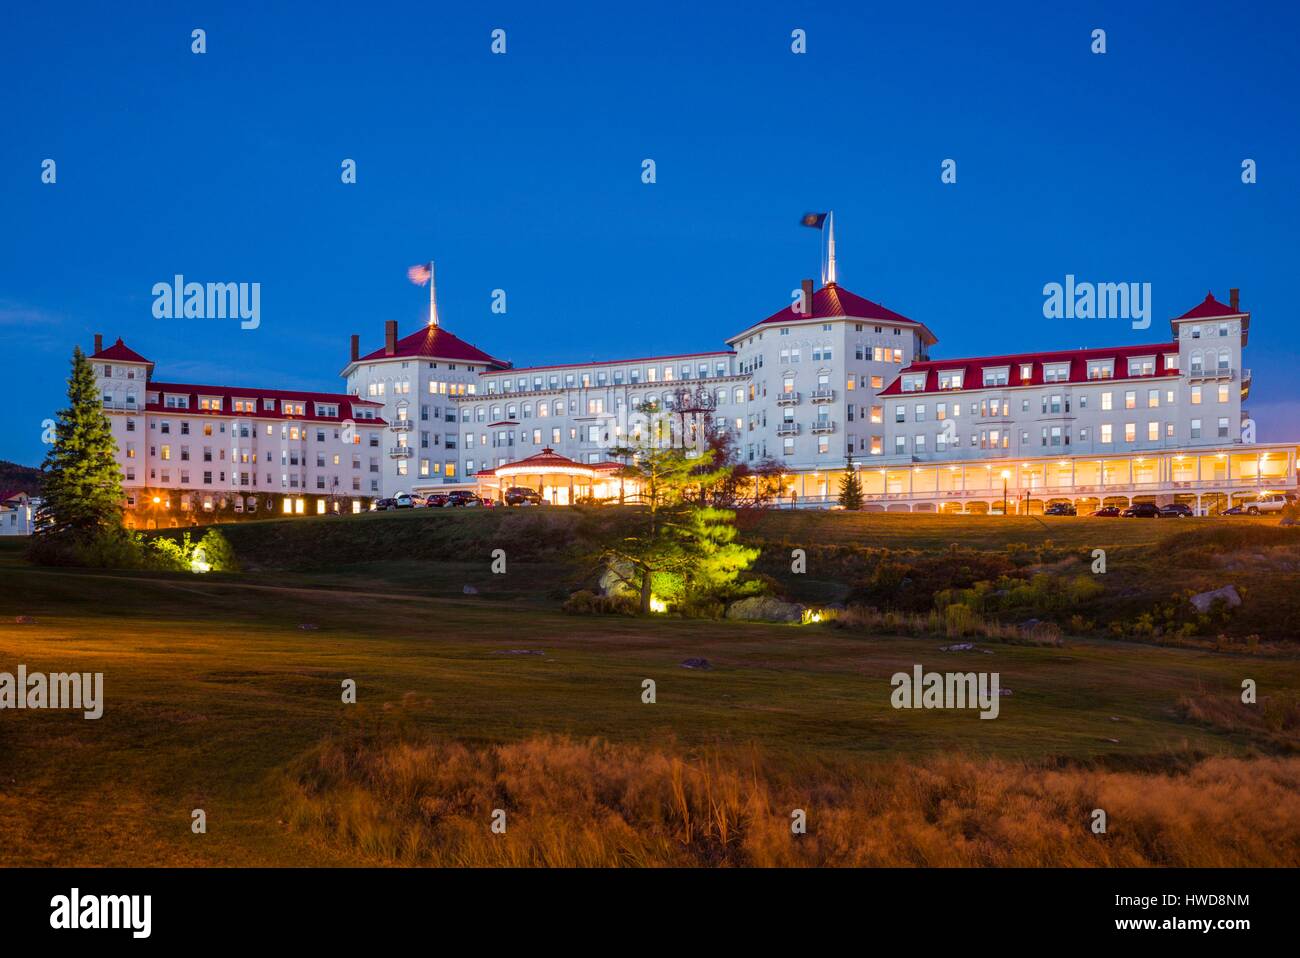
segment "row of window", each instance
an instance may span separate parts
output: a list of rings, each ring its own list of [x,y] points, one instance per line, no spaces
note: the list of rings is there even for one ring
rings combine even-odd
[[[589,388],[609,385],[638,384],[642,382],[642,367],[626,367],[609,370],[600,370],[502,378],[485,380],[487,393],[550,389],[567,388]],[[726,376],[730,374],[727,360],[716,360],[711,364],[707,361],[644,367],[645,383],[664,382]]]
[[[1008,449],[1013,430],[993,428],[970,432],[967,442],[970,448],[989,449]],[[1071,446],[1072,431],[1070,426],[1042,426],[1039,432],[1039,445],[1044,448]],[[1171,422],[1147,421],[1143,442],[1176,441],[1176,425]],[[949,430],[935,435],[935,452],[961,448],[962,442],[960,435]],[[1104,446],[1116,442],[1115,425],[1108,423],[1098,425],[1096,441]],[[1123,442],[1131,444],[1139,442],[1139,423],[1122,423]],[[916,434],[911,439],[911,453],[917,454],[926,452],[929,439],[925,434]],[[1195,440],[1205,438],[1202,419],[1192,419],[1189,425],[1189,438]],[[1217,438],[1226,439],[1230,433],[1230,421],[1228,417],[1219,417],[1216,424]],[[897,434],[894,438],[894,452],[900,455],[908,453],[908,436]],[[1092,438],[1092,428],[1078,427],[1077,442],[1086,443]],[[1031,431],[1020,430],[1021,448],[1031,446]],[[879,445],[873,441],[872,454],[879,454]]]
[[[1164,405],[1171,406],[1176,403],[1176,392],[1172,389],[1148,389],[1141,399],[1139,390],[1127,390],[1122,393],[1122,409],[1136,409],[1141,404],[1148,408],[1160,408],[1163,399]],[[982,418],[1010,417],[1011,400],[1004,397],[992,397],[969,403],[970,415]],[[1038,409],[1041,414],[1067,414],[1071,412],[1071,396],[1062,394],[1044,394],[1039,397]],[[935,403],[935,418],[939,421],[960,416],[964,403]],[[1220,384],[1214,388],[1212,394],[1218,403],[1229,403],[1232,393],[1229,384]],[[1104,391],[1099,394],[1099,409],[1109,411],[1115,408],[1115,392]],[[1201,405],[1205,400],[1204,388],[1200,385],[1190,386],[1190,405]],[[925,421],[929,404],[918,403],[913,406],[913,421]],[[894,407],[896,423],[906,422],[907,406],[899,404]],[[1021,413],[1030,413],[1032,400],[1022,396],[1019,402]],[[1077,396],[1079,410],[1088,409],[1089,397],[1086,393]],[[872,422],[880,421],[874,417],[879,406],[872,406]]]

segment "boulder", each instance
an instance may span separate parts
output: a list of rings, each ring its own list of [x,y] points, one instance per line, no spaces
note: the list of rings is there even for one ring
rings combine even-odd
[[[801,604],[788,602],[772,597],[750,597],[733,602],[726,610],[726,618],[738,620],[780,622],[802,622],[806,607]]]
[[[475,595],[479,594],[479,590],[475,586],[467,584],[463,586],[463,594],[468,595]]]
[[[624,563],[614,563],[603,572],[598,583],[599,593],[604,596],[637,595],[636,590],[631,587],[627,580],[632,579],[632,570],[630,566]]]
[[[681,667],[689,669],[707,670],[711,670],[711,665],[707,659],[703,658],[688,658],[680,663]]]
[[[1228,608],[1234,608],[1241,605],[1242,601],[1235,587],[1231,585],[1191,596],[1189,602],[1202,614],[1209,612],[1216,600],[1222,600]]]
[[[970,651],[974,648],[973,643],[960,643],[956,644],[940,647],[939,651],[944,652],[951,652]]]
[[[1288,527],[1300,524],[1295,518],[1289,517],[1284,517],[1279,523],[1280,526]]]

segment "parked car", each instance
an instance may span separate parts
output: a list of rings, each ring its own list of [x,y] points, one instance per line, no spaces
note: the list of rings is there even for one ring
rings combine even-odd
[[[1172,503],[1161,508],[1161,518],[1174,518],[1193,517],[1195,514],[1189,505],[1182,503]]]
[[[401,509],[414,507],[414,500],[410,493],[403,492],[397,494],[392,500],[393,504],[392,508]]]
[[[542,501],[540,494],[536,490],[526,487],[509,487],[504,494],[504,500],[507,506],[526,505],[540,505]]]
[[[1092,512],[1091,517],[1119,517],[1121,513],[1119,508],[1115,506],[1106,506]]]
[[[1230,516],[1239,516],[1248,514],[1246,507],[1239,505],[1225,509],[1219,515]]]
[[[1044,515],[1057,516],[1076,516],[1077,512],[1076,507],[1068,503],[1053,503],[1045,509]]]
[[[425,501],[425,505],[430,508],[446,506],[448,497],[447,494],[433,493],[428,495]]]
[[[373,501],[371,507],[372,511],[386,511],[395,508],[395,500],[392,498],[381,498]]]
[[[482,500],[473,492],[466,490],[454,490],[447,495],[447,500],[444,507],[459,507],[482,506]]]
[[[1143,503],[1137,503],[1123,511],[1120,516],[1127,518],[1160,518],[1162,514],[1160,508],[1153,503],[1145,502]]]
[[[1253,502],[1246,505],[1246,510],[1248,514],[1254,515],[1267,512],[1280,512],[1288,505],[1296,502],[1296,493],[1268,493],[1259,497]]]

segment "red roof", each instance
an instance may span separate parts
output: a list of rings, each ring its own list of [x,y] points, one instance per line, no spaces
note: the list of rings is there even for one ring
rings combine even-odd
[[[123,339],[119,337],[114,344],[93,354],[90,358],[96,360],[107,360],[119,362],[127,362],[153,365],[151,362],[125,345]]]
[[[983,386],[983,373],[986,368],[1009,367],[1007,387],[1053,385],[1064,383],[1095,383],[1136,378],[1165,378],[1179,375],[1177,369],[1166,369],[1162,358],[1165,353],[1178,353],[1178,343],[1159,344],[1005,355],[1000,356],[912,362],[879,394],[892,396],[971,391],[999,387]],[[1112,358],[1116,362],[1112,380],[1090,380],[1087,373],[1088,361]],[[1141,356],[1156,356],[1155,373],[1140,377],[1128,377],[1127,359]],[[1044,363],[1069,363],[1068,379],[1048,383],[1044,378]],[[940,372],[962,372],[962,389],[939,389]],[[925,389],[903,392],[902,385],[904,375],[926,373]],[[1033,364],[1029,379],[1021,379],[1019,365]]]
[[[0,491],[0,506],[27,494],[23,489],[11,489],[9,490]]]
[[[487,364],[503,368],[510,367],[508,362],[496,359],[457,337],[442,326],[427,326],[399,340],[391,357],[381,348],[361,357],[360,362],[400,357],[419,357]]]
[[[586,464],[580,463],[556,453],[550,446],[543,448],[541,452],[528,457],[493,468],[481,470],[475,475],[484,476],[493,476],[497,469],[524,467],[571,468],[580,470],[605,472],[614,471],[623,467],[622,463],[608,461]]]
[[[1240,311],[1225,305],[1216,300],[1212,293],[1207,291],[1206,299],[1192,309],[1181,315],[1176,320],[1215,318],[1238,315]]]
[[[161,402],[148,402],[145,407],[148,412],[167,412],[190,416],[216,415],[261,419],[269,418],[316,422],[340,422],[351,418],[359,425],[387,425],[382,418],[364,419],[355,416],[355,407],[383,407],[381,403],[346,394],[267,389],[256,387],[240,387],[150,382],[147,389],[160,394]],[[304,403],[304,415],[287,416],[281,412],[281,399]],[[186,410],[165,406],[165,394],[189,396],[189,406]],[[221,398],[221,408],[213,410],[198,409],[199,396]],[[233,399],[256,399],[256,407],[254,412],[234,411]],[[318,416],[315,412],[314,402],[338,406],[338,416]],[[275,400],[275,408],[271,410],[264,409],[263,399]]]
[[[793,312],[792,307],[786,307],[762,321],[758,325],[827,318],[849,318],[871,320],[916,326],[923,331],[928,343],[936,342],[937,338],[921,323],[904,316],[881,305],[831,283],[814,292],[812,299],[812,316]]]

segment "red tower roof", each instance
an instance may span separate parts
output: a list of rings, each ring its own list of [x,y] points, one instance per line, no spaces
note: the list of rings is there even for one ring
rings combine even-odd
[[[432,358],[492,365],[507,369],[511,364],[491,356],[462,340],[441,326],[427,327],[398,340],[394,353],[390,356],[383,347],[361,357],[358,362],[401,357],[413,357]]]
[[[1214,318],[1238,315],[1240,311],[1232,308],[1217,301],[1211,292],[1207,291],[1206,298],[1197,306],[1175,319],[1180,320]]]
[[[114,344],[93,354],[90,358],[96,360],[108,360],[118,362],[127,362],[153,365],[153,363],[125,345],[123,339],[119,337]]]
[[[923,324],[858,295],[831,282],[813,293],[811,307],[811,315],[797,313],[787,306],[755,325],[795,322],[828,318],[849,318],[880,321],[918,327],[928,345],[938,341],[936,336]]]

